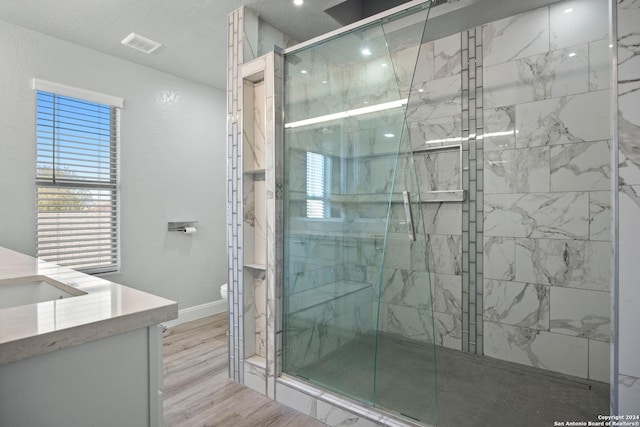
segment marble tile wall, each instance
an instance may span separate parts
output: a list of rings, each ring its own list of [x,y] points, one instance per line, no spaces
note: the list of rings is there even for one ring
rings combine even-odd
[[[427,245],[422,256],[428,259],[429,273],[420,271],[418,262],[413,263],[411,270],[386,268],[384,278],[381,311],[381,325],[385,331],[406,335],[423,340],[434,340],[436,344],[462,350],[462,204],[458,202],[420,203],[420,216],[426,235]],[[460,153],[456,150],[418,151],[424,148],[462,143],[462,50],[461,33],[424,43],[420,47],[407,110],[407,122],[412,148],[417,151],[414,155],[415,169],[421,194],[427,191],[441,191],[461,189],[461,176]],[[419,248],[413,246],[411,257],[417,257],[420,252]],[[423,294],[430,288],[432,294]]]
[[[281,305],[281,291],[275,288],[282,275],[282,242],[275,237],[282,234],[280,227],[282,216],[282,169],[281,150],[276,148],[277,141],[281,141],[282,129],[281,117],[275,111],[282,111],[281,98],[274,95],[282,92],[282,58],[272,51],[295,44],[291,39],[269,26],[247,7],[241,7],[228,15],[227,94],[227,222],[229,305],[229,377],[240,383],[246,383],[253,388],[271,397],[275,396],[275,379],[281,369],[281,351],[277,341],[281,341],[281,327],[279,318],[275,314]],[[242,66],[246,63],[259,57],[265,71],[264,85],[259,88],[257,96],[266,106],[264,111],[244,111]],[[265,144],[247,144],[245,140],[248,135],[251,139],[260,138]],[[266,265],[266,270],[245,267],[246,263]],[[256,174],[242,174],[247,171],[262,169],[266,171]],[[257,364],[254,355],[261,356]],[[245,359],[252,360],[245,364]]]
[[[257,313],[255,296],[256,286],[256,273],[261,273],[250,269],[245,269],[243,275],[243,282],[245,285],[243,295],[243,312],[250,321],[244,322],[243,335],[244,343],[244,351],[248,358],[249,357],[256,354],[257,350],[257,344],[260,340],[257,329],[257,325],[255,321]],[[264,353],[262,355],[264,358]]]
[[[403,112],[393,110],[372,118],[365,117],[357,121],[357,129],[347,128],[340,131],[331,127],[289,131],[289,146],[324,154],[335,160],[333,172],[338,174],[331,202],[340,212],[340,218],[349,225],[345,233],[344,226],[333,222],[291,221],[292,230],[301,231],[299,236],[290,235],[288,244],[289,256],[289,291],[296,293],[321,288],[327,284],[346,280],[370,285],[376,294],[367,294],[368,311],[362,306],[359,311],[368,313],[368,323],[357,328],[359,333],[372,333],[378,317],[378,296],[388,204],[387,194],[391,191],[398,141],[383,135],[390,133],[401,135],[403,121]],[[339,73],[334,69],[327,81],[329,93],[311,93],[312,96],[329,96],[333,87],[339,83],[349,87],[349,93],[335,105],[325,102],[317,108],[334,108],[364,99],[360,94],[375,93],[375,103],[390,99],[397,99],[398,91],[407,93],[418,49],[406,46],[407,40],[399,39],[389,43],[394,67],[386,67],[378,60],[347,66]],[[399,239],[393,250],[388,250],[385,264],[389,267],[386,271],[395,277],[411,272],[406,226],[393,228]],[[291,184],[288,188],[303,194],[305,190],[303,168],[292,167],[288,176]],[[383,301],[381,309],[383,315],[405,313],[408,302]],[[382,78],[373,74],[394,70],[401,70],[399,78],[400,89],[396,78]],[[296,75],[288,82],[300,90],[305,80]],[[291,164],[304,165],[302,157],[291,151]],[[366,79],[386,82],[386,86],[367,87]],[[394,225],[404,221],[402,206],[398,206],[402,212],[402,216],[394,215]],[[334,132],[337,141],[343,140],[343,144],[327,144]],[[443,156],[441,179],[446,180],[446,166]],[[420,281],[423,290],[428,290],[429,280],[426,275],[426,281]],[[345,313],[339,313],[334,310],[331,319],[345,317]],[[306,341],[315,347],[318,343],[319,336]],[[325,86],[317,85],[309,90],[322,92]],[[383,196],[377,201],[368,199],[372,194]],[[440,67],[447,69],[443,53]],[[322,350],[335,349],[335,345],[325,345]],[[304,106],[298,113],[311,114]],[[433,57],[430,71],[433,75]],[[315,57],[302,60],[319,60]],[[383,330],[388,331],[383,320]],[[301,161],[294,161],[294,157],[299,157]],[[440,223],[446,219],[440,215]],[[304,333],[312,332],[310,327]],[[411,336],[425,335],[416,333]]]
[[[453,143],[460,142],[462,128],[461,71],[461,37],[459,33],[443,39],[427,42],[420,47],[417,64],[411,90],[407,112],[407,125],[410,131],[411,143],[414,149],[418,149],[440,143],[444,140]]]
[[[607,298],[609,269],[603,263],[611,236],[611,193],[604,185],[611,168],[602,158],[610,144],[606,105],[610,86],[609,47],[604,1],[572,1],[585,8],[573,8],[580,25],[567,25],[566,2],[494,23],[483,27],[485,93],[484,128],[485,172],[477,177],[488,181],[485,218],[492,229],[484,234],[483,259],[485,280],[484,345],[493,356],[607,381],[609,346],[605,331],[608,320],[601,306]],[[615,206],[620,223],[619,262],[620,276],[620,329],[618,387],[618,413],[640,413],[640,372],[636,371],[640,352],[631,338],[636,335],[639,293],[636,284],[635,254],[639,253],[640,230],[637,219],[640,215],[640,162],[637,155],[640,138],[640,112],[637,38],[640,8],[637,0],[613,1],[617,29],[618,79],[615,89],[618,96],[619,161],[613,172],[618,176],[620,201]],[[238,261],[242,256],[240,220],[242,213],[238,189],[239,122],[238,70],[248,32],[244,24],[244,12],[242,8],[229,16],[228,177],[229,280],[230,290],[230,376],[241,381],[242,363],[242,278],[239,274]],[[419,140],[458,138],[462,133],[462,117],[450,112],[455,100],[437,91],[455,84],[427,85],[427,81],[445,77],[429,65],[430,78],[425,80],[422,94],[429,87],[432,98],[439,98],[449,105],[425,107],[419,113],[430,119],[412,122],[410,130]],[[434,305],[436,313],[459,312],[457,300],[461,260],[441,266],[447,273],[430,273],[434,291]],[[424,215],[427,226],[443,232],[435,247],[457,251],[458,221],[449,219],[464,215],[448,204],[441,204]],[[345,276],[365,277],[367,272],[357,266],[345,267]],[[313,401],[307,412],[318,412],[319,401]],[[573,309],[567,310],[565,301],[579,301]],[[258,370],[255,376],[258,382],[266,379]],[[505,217],[507,225],[500,225],[499,216]],[[462,330],[452,322],[451,330]],[[449,279],[438,286],[439,278]]]
[[[261,360],[249,358],[244,362],[244,385],[266,396],[266,367]]]
[[[379,326],[381,331],[400,336],[416,341],[425,342],[429,345],[434,342],[434,327],[432,305],[431,279],[426,261],[427,251],[427,243],[425,237],[419,230],[419,214],[415,214],[417,241],[412,241],[408,239],[405,227],[401,227],[397,230],[392,230],[387,234],[386,251],[384,262],[380,300]],[[397,204],[391,209],[404,210],[403,204]],[[441,309],[446,310],[446,302],[442,301]],[[445,299],[443,291],[440,295]]]
[[[462,186],[471,196],[464,202],[422,203],[419,208],[427,239],[427,249],[423,255],[429,259],[429,276],[422,277],[416,272],[416,265],[411,265],[411,270],[389,268],[385,265],[381,311],[381,326],[384,331],[428,339],[435,334],[435,342],[451,348],[474,352],[482,349],[481,337],[483,329],[475,327],[482,319],[476,308],[477,295],[482,293],[481,263],[482,246],[475,243],[482,240],[482,209],[482,165],[482,141],[478,136],[482,129],[482,37],[473,29],[441,39],[424,43],[420,49],[408,105],[407,119],[421,194],[428,191],[460,190]],[[427,309],[422,298],[398,300],[398,295],[413,295],[430,286],[432,290],[433,314]],[[445,146],[461,143],[463,152],[461,165],[460,153],[456,150],[444,149],[420,151],[425,148]],[[435,333],[430,330],[433,325],[425,320],[433,315]],[[391,249],[402,249],[402,244]],[[412,248],[415,253],[421,252]]]
[[[366,334],[372,336],[371,327],[373,289],[371,285],[346,281],[340,281],[299,293],[290,299],[290,308],[287,321],[287,347],[286,351],[288,372],[292,372],[304,374],[306,368],[350,343],[359,335]]]
[[[246,322],[255,324],[255,354],[266,358],[267,354],[267,282],[264,271],[258,271],[254,273],[255,277],[253,283],[254,310],[253,313],[254,315],[253,322]],[[249,337],[245,330],[245,346],[249,340]],[[249,311],[244,311],[247,313],[252,313]],[[250,300],[247,297],[245,301]],[[247,354],[250,353],[246,350]]]
[[[484,353],[489,356],[600,381],[608,381],[610,326],[611,239],[611,154],[609,101],[610,97],[607,4],[606,0],[575,0],[556,4],[484,25],[482,29],[484,48],[484,219],[483,288]]]
[[[379,280],[380,250],[383,246],[377,239],[355,234],[346,235],[333,223],[316,222],[313,227],[300,234],[289,233],[286,242],[289,270],[285,279],[287,312],[285,321],[287,325],[287,347],[285,352],[288,372],[296,372],[348,344],[359,335],[372,336],[377,316],[377,300],[374,296],[374,284]],[[290,227],[300,227],[309,226],[309,222],[297,226],[290,220]]]
[[[571,313],[575,320],[563,318],[557,303],[551,311],[550,297],[561,294],[549,290],[554,286],[577,286],[584,291],[606,292],[607,268],[601,261],[609,239],[608,164],[602,161],[610,147],[602,100],[608,96],[606,34],[599,23],[595,31],[577,35],[558,30],[550,23],[561,21],[559,5],[483,26],[482,37],[473,30],[424,44],[420,50],[419,68],[413,83],[407,119],[415,149],[424,143],[462,140],[483,130],[488,135],[474,147],[467,143],[464,156],[465,186],[477,198],[464,204],[446,203],[421,205],[429,242],[430,277],[437,343],[468,351],[482,348],[483,321],[569,336],[577,328],[586,328],[579,313]],[[405,329],[421,322],[420,305],[397,300],[398,289],[416,291],[415,284],[428,280],[407,269],[390,269],[384,279],[382,317],[388,328],[402,324]],[[316,267],[297,265],[307,277],[298,277],[294,285],[303,290],[364,271],[359,263],[339,266],[315,256]],[[417,159],[421,186],[435,190],[454,186],[455,177],[437,172],[451,170],[450,153],[432,153]],[[484,287],[505,298],[527,296],[513,310],[494,302],[494,296],[484,298],[492,304],[482,309]],[[511,46],[523,33],[536,34],[524,50]],[[601,323],[587,340],[603,340]],[[410,53],[398,49],[393,55],[397,63]],[[586,300],[602,301],[601,294],[582,294]],[[530,260],[538,257],[549,259],[544,268]],[[562,265],[566,253],[575,254],[569,266]],[[371,137],[357,140],[377,144],[374,131]],[[478,53],[485,55],[472,66],[468,64]],[[537,310],[528,311],[522,306],[535,306],[534,300],[539,301]],[[482,46],[481,50],[470,49],[469,42]],[[473,82],[474,87],[462,86],[461,81]],[[580,263],[587,263],[591,270],[580,269]],[[571,240],[562,247],[556,240]],[[598,2],[585,2],[591,7],[598,7]],[[567,73],[581,78],[566,79]],[[484,270],[487,286],[481,279]],[[485,245],[475,244],[479,237]],[[594,371],[597,364],[588,362]],[[374,180],[361,179],[371,185]]]
[[[477,293],[481,291],[477,259],[483,248],[475,243],[482,230],[482,217],[476,214],[478,191],[482,191],[482,161],[478,161],[478,155],[482,158],[482,143],[477,144],[475,140],[482,126],[481,103],[481,40],[475,29],[425,43],[421,47],[408,105],[407,119],[421,194],[427,191],[464,190],[473,190],[473,197],[465,202],[422,203],[419,208],[427,239],[427,249],[423,255],[429,260],[429,277],[417,274],[416,265],[411,265],[411,270],[385,268],[381,309],[381,323],[383,330],[428,340],[435,332],[435,343],[456,349],[475,352],[477,337],[482,331],[476,329],[477,320],[476,305]],[[421,298],[398,300],[397,295],[413,295],[428,287],[432,288],[433,314],[428,309]],[[461,143],[463,152],[461,165],[458,150],[439,149],[425,152],[420,149],[444,146]],[[425,320],[433,316],[434,332],[431,323]],[[411,257],[421,251],[413,249]]]
[[[344,279],[344,263],[343,258],[347,249],[341,245],[343,239],[328,232],[324,235],[321,228],[317,234],[308,234],[290,235],[287,241],[288,256],[290,261],[289,266],[287,286],[287,293],[292,295]],[[355,242],[352,246],[356,246]]]
[[[298,43],[291,38],[267,24],[262,18],[249,8],[244,8],[243,19],[243,62],[247,62],[254,59],[272,52],[275,46],[283,49]]]
[[[617,166],[618,186],[618,199],[615,206],[619,229],[617,237],[617,249],[619,274],[618,279],[619,341],[617,345],[617,362],[618,372],[614,372],[614,385],[617,381],[618,398],[614,412],[620,414],[640,414],[640,339],[638,339],[638,326],[640,322],[640,288],[638,284],[638,254],[640,250],[640,156],[640,80],[640,2],[636,0],[618,0],[614,3],[614,25],[617,29],[617,77],[616,88],[618,111],[616,132],[618,140],[619,157]]]

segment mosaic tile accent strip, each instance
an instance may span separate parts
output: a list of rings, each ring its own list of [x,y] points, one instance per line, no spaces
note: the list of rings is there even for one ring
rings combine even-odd
[[[463,256],[462,323],[462,351],[483,354],[483,238],[484,217],[483,210],[484,203],[483,190],[484,185],[483,174],[484,170],[483,127],[483,107],[482,86],[483,82],[482,55],[482,27],[476,27],[462,32],[462,133],[463,155],[463,185],[466,195],[463,205]]]
[[[241,155],[243,138],[241,124],[242,98],[242,89],[241,66],[243,62],[244,16],[244,8],[240,8],[228,15],[228,55],[227,62],[228,66],[227,99],[227,240],[229,263],[228,281],[229,291],[229,377],[240,383],[244,382],[243,312],[242,247],[243,238],[242,233],[242,159]]]

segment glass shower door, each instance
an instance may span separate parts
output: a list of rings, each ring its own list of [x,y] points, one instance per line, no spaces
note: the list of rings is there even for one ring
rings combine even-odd
[[[435,422],[435,365],[430,286],[427,265],[427,242],[423,227],[418,183],[405,121],[406,108],[428,9],[422,6],[285,55],[284,227],[283,352],[284,372],[350,398],[395,414],[430,423]]]

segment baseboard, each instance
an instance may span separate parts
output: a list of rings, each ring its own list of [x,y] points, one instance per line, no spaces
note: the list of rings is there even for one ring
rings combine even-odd
[[[205,317],[224,312],[228,310],[227,303],[221,299],[216,301],[178,310],[178,318],[168,322],[164,322],[163,325],[168,328]]]

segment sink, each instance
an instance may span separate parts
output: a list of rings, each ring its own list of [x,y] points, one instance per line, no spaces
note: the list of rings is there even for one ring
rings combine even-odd
[[[86,295],[86,293],[44,275],[38,275],[0,280],[0,309],[61,299],[83,295]]]

